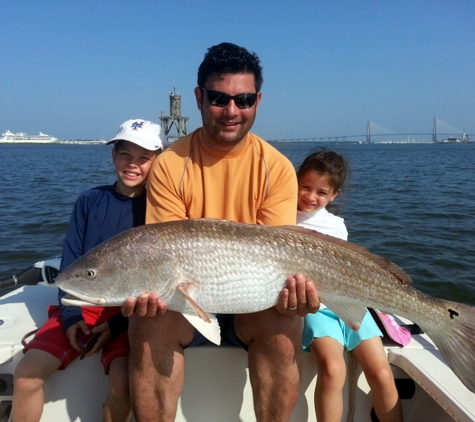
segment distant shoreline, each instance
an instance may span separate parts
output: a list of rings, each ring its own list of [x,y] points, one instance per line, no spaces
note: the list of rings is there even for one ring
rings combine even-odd
[[[471,140],[465,141],[449,141],[443,140],[434,142],[430,140],[420,140],[399,141],[395,140],[391,141],[372,141],[368,142],[364,141],[342,141],[336,140],[332,141],[324,140],[308,140],[304,139],[300,140],[295,139],[289,140],[281,139],[283,140],[266,140],[270,143],[298,143],[337,144],[358,144],[362,145],[381,144],[405,144],[409,145],[416,144],[474,144],[475,142]],[[108,140],[58,140],[60,141],[46,143],[38,142],[0,142],[0,144],[11,145],[55,145],[59,144],[66,145],[105,145]]]

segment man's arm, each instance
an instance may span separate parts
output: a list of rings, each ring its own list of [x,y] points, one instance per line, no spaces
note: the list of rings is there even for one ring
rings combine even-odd
[[[274,225],[296,225],[297,201],[297,193],[298,185],[295,171],[292,165],[285,157],[280,160],[270,170],[271,185],[267,196],[264,202],[258,211],[258,216],[257,220],[259,224]],[[314,284],[311,280],[306,280],[302,274],[297,274],[286,279],[286,285],[281,292],[276,309],[283,314],[291,316],[299,315],[304,316],[308,313],[313,313],[317,312],[320,306],[320,301]]]
[[[176,220],[187,219],[186,209],[178,193],[178,189],[174,182],[176,178],[172,171],[178,167],[170,164],[174,157],[173,151],[165,151],[155,159],[149,172],[147,187],[146,224]],[[129,317],[133,315],[139,317],[161,315],[165,313],[167,308],[166,303],[160,302],[157,294],[153,293],[149,294],[143,294],[136,298],[128,298],[121,307],[122,316]]]
[[[284,156],[282,159],[272,166],[269,170],[269,178],[270,180],[267,194],[264,201],[257,210],[257,224],[276,226],[285,225],[296,225],[298,183],[296,173],[292,165]]]
[[[169,221],[187,219],[187,215],[185,206],[179,194],[176,180],[180,180],[179,176],[173,174],[180,170],[178,165],[173,165],[174,152],[170,151],[165,151],[154,160],[149,173],[147,188],[146,224]]]

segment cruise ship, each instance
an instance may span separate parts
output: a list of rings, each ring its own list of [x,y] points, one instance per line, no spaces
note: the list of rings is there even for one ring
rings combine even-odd
[[[24,132],[13,133],[8,130],[4,132],[0,138],[0,143],[53,143],[58,142],[58,139],[49,135],[41,133],[40,131],[38,135],[33,135],[31,136]]]

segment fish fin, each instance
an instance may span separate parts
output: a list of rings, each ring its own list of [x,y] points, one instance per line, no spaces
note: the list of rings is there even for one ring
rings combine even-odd
[[[342,302],[335,303],[324,301],[325,305],[330,309],[354,331],[358,331],[361,327],[361,323],[367,311],[366,307],[359,305],[351,303],[340,303]]]
[[[177,286],[177,290],[183,294],[186,300],[188,306],[189,312],[181,313],[202,335],[215,344],[220,345],[221,340],[219,323],[214,315],[209,313],[204,312],[191,296],[188,287],[188,283],[179,283]]]
[[[176,288],[183,294],[186,300],[191,307],[193,309],[197,316],[204,320],[207,324],[211,322],[207,313],[204,312],[191,296],[188,290],[186,283],[179,283]]]
[[[440,351],[448,365],[462,382],[470,391],[475,393],[475,307],[450,301],[443,301],[446,308],[448,319],[439,332],[439,326],[430,328],[420,325],[434,342]]]
[[[280,228],[290,231],[292,231],[315,237],[321,240],[326,241],[345,248],[354,252],[368,259],[380,267],[394,275],[400,283],[405,284],[413,283],[411,277],[401,268],[390,260],[371,253],[368,249],[363,246],[359,245],[328,235],[309,229],[298,226],[280,226]]]
[[[201,317],[194,314],[182,313],[183,316],[205,337],[209,340],[217,345],[220,345],[221,339],[220,331],[220,327],[217,318],[211,314],[207,314],[207,318],[210,322],[205,322]]]

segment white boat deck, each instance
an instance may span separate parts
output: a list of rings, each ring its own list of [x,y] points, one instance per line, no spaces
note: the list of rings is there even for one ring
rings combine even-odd
[[[180,401],[177,417],[178,422],[189,421],[197,422],[224,421],[255,422],[247,365],[247,353],[242,349],[230,346],[217,347],[210,345],[185,350],[187,364],[185,378],[185,385]],[[387,346],[388,356],[397,382],[408,385],[401,391],[405,422],[418,422],[475,421],[475,395],[465,388],[443,361],[438,351],[426,335],[414,335],[410,344],[404,348]],[[57,289],[41,285],[24,287],[0,298],[0,320],[4,321],[0,326],[0,413],[9,406],[13,389],[12,385],[14,368],[22,356],[21,337],[44,323],[48,304],[57,304]],[[107,392],[107,378],[100,363],[99,354],[81,361],[77,360],[65,371],[57,371],[45,385],[46,403],[42,421],[100,421],[101,406]],[[316,421],[313,405],[313,397],[316,379],[316,366],[309,354],[305,354],[300,395],[291,420],[295,422]],[[355,372],[356,379],[354,421],[371,421],[372,396],[361,368],[357,366]],[[348,411],[348,392],[345,387],[345,415]]]

